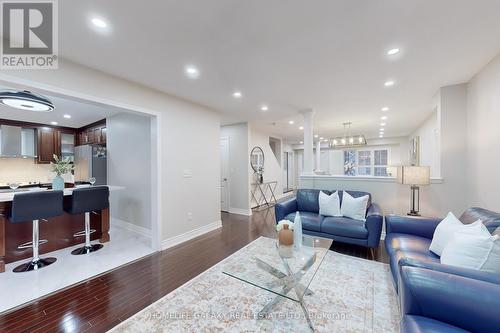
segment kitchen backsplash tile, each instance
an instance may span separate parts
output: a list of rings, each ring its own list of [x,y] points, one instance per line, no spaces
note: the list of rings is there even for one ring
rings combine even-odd
[[[50,165],[46,164],[36,164],[33,158],[0,158],[0,183],[1,185],[13,182],[19,182],[26,183],[35,181],[45,183],[50,182],[51,178],[50,173]]]

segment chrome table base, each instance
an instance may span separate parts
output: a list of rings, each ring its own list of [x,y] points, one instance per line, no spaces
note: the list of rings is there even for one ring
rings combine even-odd
[[[300,305],[309,326],[312,331],[314,331],[314,327],[311,320],[307,309],[304,302],[304,295],[308,296],[313,295],[313,292],[301,283],[300,280],[309,268],[314,264],[316,257],[312,256],[302,267],[297,273],[293,273],[286,260],[282,258],[282,261],[286,270],[286,274],[257,258],[255,258],[257,262],[257,266],[265,271],[278,278],[277,284],[282,285],[281,294],[286,295],[293,289],[298,297]],[[284,298],[283,296],[277,296],[272,300],[258,313],[258,319],[265,319],[272,311]],[[270,287],[275,287],[277,283],[272,283]]]

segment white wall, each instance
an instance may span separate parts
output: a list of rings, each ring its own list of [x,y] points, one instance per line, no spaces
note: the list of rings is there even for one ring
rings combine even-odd
[[[201,230],[205,231],[220,226],[220,179],[219,140],[220,116],[217,112],[203,106],[176,98],[167,94],[127,81],[60,59],[58,70],[13,70],[0,73],[0,82],[9,86],[29,88],[39,92],[48,92],[125,108],[155,113],[161,115],[159,127],[161,162],[160,204],[162,227],[162,239],[171,245],[186,235],[195,235]]]
[[[419,136],[420,144],[420,165],[425,166],[429,166],[431,171],[431,177],[441,177],[440,157],[439,146],[440,137],[438,121],[438,113],[436,109],[410,136],[411,139]]]
[[[468,145],[467,154],[467,163],[468,167],[467,174],[467,198],[470,206],[477,206],[496,211],[500,211],[500,128],[500,54],[473,78],[468,85],[467,128],[466,136]]]
[[[113,219],[131,224],[151,230],[152,226],[151,215],[151,152],[149,148],[151,139],[151,120],[149,116],[144,116],[124,112],[108,118],[106,123],[107,129],[107,177],[109,185],[118,185],[126,188],[122,191],[111,191],[110,196],[110,212]]]
[[[283,156],[282,152],[283,152],[282,142],[281,140],[280,157],[276,158],[269,144],[269,138],[272,137],[279,139],[281,139],[274,136],[261,132],[250,126],[250,137],[249,152],[254,146],[259,146],[263,149],[265,158],[264,167],[264,181],[278,181],[275,192],[276,197],[279,198],[283,195],[283,173],[282,164]],[[253,169],[249,168],[249,179],[250,183],[254,183],[256,180]],[[256,205],[255,201],[252,199],[252,206]]]
[[[250,161],[249,156],[249,127],[247,123],[241,123],[232,125],[222,126],[220,130],[220,138],[229,138],[229,187],[230,205],[229,212],[248,215],[251,214],[250,206],[249,173],[248,169]]]

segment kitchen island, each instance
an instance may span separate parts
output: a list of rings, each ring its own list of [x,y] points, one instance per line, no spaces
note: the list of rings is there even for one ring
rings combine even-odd
[[[4,272],[6,263],[14,262],[19,260],[31,258],[32,254],[32,248],[22,249],[18,249],[18,245],[28,242],[32,240],[32,224],[29,220],[25,223],[10,223],[8,217],[10,213],[13,198],[16,193],[26,193],[26,191],[42,191],[48,189],[36,188],[4,192],[0,193],[0,272]],[[40,239],[45,239],[49,241],[45,244],[40,246],[40,253],[42,254],[73,246],[84,242],[84,236],[78,237],[72,236],[77,232],[84,230],[84,214],[74,215],[63,213],[63,215],[48,219],[48,221],[40,221]],[[90,215],[90,219],[91,229],[95,229],[95,233],[91,234],[91,240],[98,240],[102,243],[110,241],[109,231],[110,223],[109,208],[107,208]],[[69,200],[72,193],[75,188],[66,188],[64,191],[64,199],[65,203]],[[119,187],[109,186],[110,191],[122,189]]]

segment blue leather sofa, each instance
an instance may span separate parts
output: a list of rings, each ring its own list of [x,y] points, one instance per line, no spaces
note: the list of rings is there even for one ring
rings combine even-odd
[[[408,266],[403,266],[401,270],[400,291],[399,293],[402,319],[400,328],[400,332],[429,332],[452,333],[474,332],[491,333],[500,331],[500,285],[471,278],[427,269]]]
[[[471,269],[467,269],[446,265],[440,264],[440,258],[429,250],[435,228],[442,219],[440,218],[425,218],[390,215],[385,217],[386,227],[385,247],[390,259],[391,272],[392,272],[396,289],[398,289],[400,266],[412,266],[426,268],[463,276],[480,279],[493,282],[500,282],[500,277],[493,274]],[[500,214],[480,208],[469,208],[463,213],[459,219],[466,224],[474,222],[480,218],[492,234],[500,225]]]
[[[423,218],[389,215],[386,219],[386,231],[385,246],[390,259],[390,265],[394,283],[399,295],[402,315],[401,332],[500,332],[500,276],[496,274],[441,264],[438,256],[431,252],[429,248],[436,226],[443,219],[431,218]],[[471,223],[480,218],[491,233],[500,226],[500,214],[480,208],[470,208],[464,212],[460,218],[463,223]]]
[[[371,195],[365,192],[351,191],[346,191],[354,197],[358,197],[368,195],[370,199],[367,206],[366,221],[360,221],[345,217],[326,217],[319,214],[319,196],[320,190],[308,189],[299,189],[295,197],[275,205],[275,214],[277,222],[284,219],[294,221],[296,211],[300,212],[303,231],[306,234],[333,239],[338,242],[353,244],[376,249],[379,245],[383,221],[383,217],[380,208],[377,204],[371,202]],[[343,191],[338,191],[341,202]],[[322,191],[328,194],[335,192],[336,191]]]

